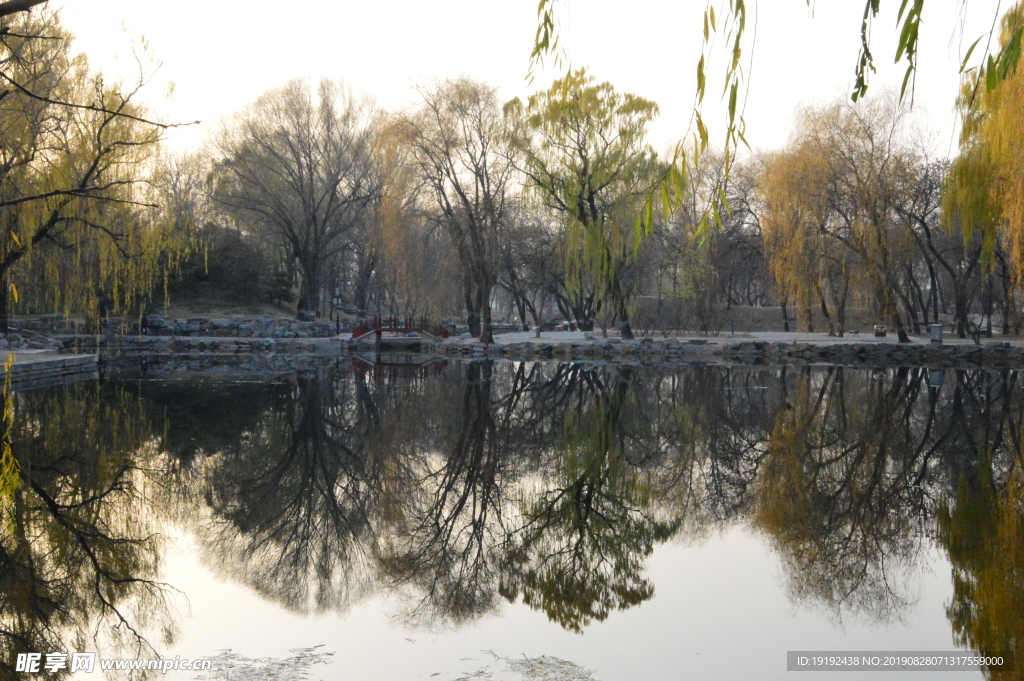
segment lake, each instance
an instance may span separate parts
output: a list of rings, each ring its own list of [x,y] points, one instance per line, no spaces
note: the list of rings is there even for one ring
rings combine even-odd
[[[787,651],[968,651],[1009,656],[1024,644],[1024,505],[1021,452],[1024,393],[1018,372],[913,368],[866,369],[832,366],[621,365],[491,361],[375,364],[347,358],[330,367],[282,376],[126,374],[16,394],[12,444],[24,481],[10,502],[0,558],[0,677],[29,678],[11,671],[18,653],[93,651],[101,658],[214,658],[212,671],[170,671],[152,678],[382,680],[522,679],[628,681],[639,679],[788,679]],[[795,676],[833,679],[932,678],[931,672],[833,672]],[[1013,670],[973,668],[949,679],[1020,679]],[[72,678],[103,679],[101,670]]]

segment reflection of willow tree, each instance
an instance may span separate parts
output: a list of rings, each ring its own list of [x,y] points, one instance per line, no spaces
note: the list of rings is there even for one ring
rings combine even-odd
[[[382,551],[380,564],[392,581],[414,584],[424,595],[413,617],[439,616],[455,622],[468,620],[494,607],[494,548],[504,533],[504,489],[514,476],[514,454],[517,444],[505,429],[523,394],[526,372],[521,364],[501,398],[493,396],[493,365],[490,360],[468,364],[460,402],[437,403],[435,417],[445,426],[438,439],[419,452],[408,452],[407,474],[413,493],[405,498],[400,517]]]
[[[780,412],[768,445],[768,455],[760,470],[755,505],[755,521],[767,533],[786,564],[792,588],[798,599],[817,599],[838,614],[849,609],[881,619],[898,615],[910,600],[899,578],[908,576],[917,555],[916,529],[922,517],[921,496],[917,487],[927,439],[921,437],[913,410],[923,379],[921,371],[899,369],[891,383],[866,377],[862,371],[852,377],[839,366],[815,377],[807,373],[798,378],[790,403]],[[923,425],[925,432],[933,427],[934,413],[930,409]]]
[[[525,511],[521,527],[512,533],[502,564],[501,594],[513,602],[521,595],[530,607],[541,610],[568,630],[579,632],[593,620],[602,621],[614,610],[631,608],[653,597],[654,586],[643,575],[643,565],[656,543],[665,541],[675,533],[679,521],[661,519],[653,509],[649,474],[629,465],[628,430],[621,427],[626,412],[631,412],[630,367],[622,368],[608,386],[597,371],[583,371],[574,366],[576,384],[583,388],[573,397],[564,413],[564,430],[546,475],[552,481],[538,492],[525,487],[520,504]]]
[[[652,587],[641,575],[643,562],[656,542],[669,538],[677,523],[656,518],[650,475],[641,471],[642,464],[656,466],[649,421],[644,423],[630,390],[629,370],[617,375],[573,365],[510,365],[486,361],[466,365],[462,388],[432,401],[433,436],[420,437],[421,449],[407,448],[403,478],[409,486],[383,544],[380,564],[393,582],[413,585],[422,596],[413,615],[462,622],[493,608],[499,593],[512,601],[520,595],[564,626],[577,632],[592,619],[604,619],[612,609],[629,607],[650,598]]]
[[[370,520],[379,513],[378,483],[382,461],[367,456],[362,446],[370,416],[364,391],[351,382],[323,374],[299,374],[293,393],[240,433],[236,446],[222,448],[197,464],[192,495],[207,500],[217,521],[208,546],[226,569],[254,588],[295,610],[343,608],[365,591],[375,531]]]
[[[650,428],[655,435],[653,444],[660,452],[661,497],[670,498],[683,515],[688,531],[734,521],[746,512],[752,487],[765,454],[765,447],[785,384],[785,368],[780,382],[778,370],[693,366],[684,371],[671,372],[655,381],[646,375],[633,383],[637,396],[645,396],[646,402],[636,413],[656,415],[656,423]]]
[[[1024,482],[1019,466],[1015,466],[1001,491],[994,482],[991,462],[983,455],[976,475],[963,475],[954,503],[940,506],[938,518],[940,543],[945,547],[953,567],[954,594],[947,610],[957,644],[978,651],[984,655],[1013,655],[1018,666],[1024,654]],[[993,680],[1020,679],[1020,671],[989,670],[985,673]]]
[[[0,677],[14,678],[13,662],[19,652],[96,650],[136,657],[151,649],[143,633],[160,627],[165,640],[172,636],[161,585],[153,581],[157,568],[157,552],[141,490],[143,479],[138,461],[153,454],[150,419],[139,403],[121,391],[102,391],[95,386],[80,384],[18,395],[13,440],[21,466],[22,481],[0,535]]]

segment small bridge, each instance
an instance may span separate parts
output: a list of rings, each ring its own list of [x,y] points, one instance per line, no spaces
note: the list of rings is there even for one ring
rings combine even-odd
[[[377,345],[381,343],[382,333],[417,333],[435,339],[447,338],[450,334],[442,324],[432,321],[428,316],[410,317],[390,316],[386,317],[376,316],[371,319],[364,320],[353,330],[351,339],[355,341],[371,334],[375,334]]]

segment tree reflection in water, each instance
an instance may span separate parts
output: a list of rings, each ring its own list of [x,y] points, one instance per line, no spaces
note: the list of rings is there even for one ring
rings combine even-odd
[[[146,637],[156,632],[167,643],[174,634],[168,614],[164,586],[156,582],[159,544],[154,533],[154,516],[145,502],[145,464],[160,443],[152,437],[153,415],[127,391],[90,385],[72,385],[17,396],[12,445],[21,465],[21,483],[0,531],[0,670],[4,678],[15,678],[14,662],[18,653],[97,651],[109,656],[148,657],[153,650]]]
[[[411,599],[406,616],[421,624],[444,626],[470,621],[508,601],[522,600],[572,632],[651,599],[655,589],[644,573],[646,559],[660,542],[697,540],[709,531],[746,523],[758,529],[781,558],[792,597],[842,616],[898,620],[912,604],[924,548],[938,543],[950,555],[956,590],[948,614],[959,643],[985,651],[1018,650],[1024,605],[1020,452],[1022,393],[1016,372],[897,369],[690,366],[669,368],[480,361],[454,364],[436,377],[374,379],[346,368],[298,374],[289,383],[200,386],[184,383],[142,383],[137,400],[124,390],[74,387],[22,397],[17,450],[26,474],[0,555],[6,653],[54,645],[98,619],[136,618],[148,627],[159,612],[159,591],[151,581],[158,558],[146,527],[149,503],[196,534],[213,568],[295,611],[344,610],[368,595],[396,592]],[[160,485],[139,485],[145,468]],[[128,618],[125,602],[145,605]]]
[[[609,376],[568,366],[563,373],[578,374],[569,379],[563,375],[537,388],[537,399],[565,402],[564,427],[547,451],[538,487],[522,489],[519,505],[524,510],[503,549],[501,593],[513,603],[521,593],[527,605],[541,610],[568,630],[579,632],[593,620],[604,620],[612,610],[630,608],[653,597],[654,587],[643,575],[643,562],[657,544],[670,538],[679,526],[679,520],[657,511],[651,493],[651,473],[628,463],[632,441],[623,421],[624,412],[634,407],[630,387],[631,367],[622,367]]]
[[[819,373],[802,372],[794,385],[769,437],[766,457],[759,472],[754,501],[754,520],[768,535],[787,567],[791,589],[797,599],[812,599],[830,608],[838,617],[850,610],[881,620],[900,615],[912,598],[907,585],[921,547],[921,533],[917,531],[926,515],[922,488],[916,483],[923,475],[927,434],[933,426],[934,412],[930,407],[922,425],[914,414],[923,379],[920,371],[898,370],[891,381],[879,380],[860,372],[850,376],[841,366]]]
[[[347,378],[314,373],[300,373],[292,386],[278,386],[267,408],[255,414],[231,409],[234,403],[245,403],[244,395],[226,393],[220,414],[229,424],[227,446],[201,450],[203,458],[192,462],[181,475],[183,495],[187,506],[205,502],[213,519],[193,524],[212,560],[222,570],[291,609],[300,611],[342,608],[365,593],[376,532],[372,524],[380,514],[381,499],[378,493],[382,462],[365,447],[376,404]]]
[[[1019,463],[1015,463],[1004,484],[996,485],[987,456],[983,454],[976,476],[963,475],[955,500],[941,505],[939,511],[939,537],[953,564],[954,597],[946,609],[957,643],[988,656],[1011,655],[1019,661],[1024,650],[1024,506],[1024,482]],[[1020,671],[991,671],[991,679],[1018,679]]]

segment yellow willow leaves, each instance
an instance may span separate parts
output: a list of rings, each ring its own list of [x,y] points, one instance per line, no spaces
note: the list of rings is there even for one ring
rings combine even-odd
[[[15,494],[20,487],[20,467],[13,453],[11,446],[11,431],[14,419],[14,406],[13,399],[10,393],[10,372],[15,358],[13,353],[8,353],[4,366],[3,408],[2,431],[0,435],[0,518],[3,522],[0,526],[0,537],[8,532],[12,518],[9,514],[9,509]]]
[[[69,38],[54,13],[44,11],[37,17],[23,18],[14,33],[45,35],[48,39],[3,39],[0,52],[10,63],[6,73],[34,95],[15,89],[0,101],[0,237],[3,284],[22,282],[26,312],[59,311],[66,314],[96,309],[98,297],[107,298],[114,309],[128,309],[157,287],[162,273],[189,245],[184,235],[173,231],[145,183],[164,128],[138,120],[147,112],[133,100],[138,93],[91,72],[84,57],[69,57]]]
[[[985,256],[991,264],[996,234],[1005,234],[1010,258],[1017,272],[1017,280],[1024,265],[1024,135],[1024,71],[1006,66],[1005,80],[979,88],[979,73],[971,72],[964,80],[960,102],[963,125],[961,140],[961,154],[954,165],[944,204],[946,219],[959,221],[968,239],[975,231],[982,231],[986,245]],[[1018,4],[1003,17],[1001,43],[1005,52],[1011,40],[1019,40],[1021,23],[1024,18],[1024,5]]]
[[[642,238],[651,227],[653,204],[648,199],[663,172],[653,149],[645,141],[646,128],[659,114],[658,104],[633,94],[617,92],[609,82],[598,83],[583,69],[577,69],[554,82],[549,89],[532,94],[524,105],[518,98],[505,104],[505,115],[515,146],[520,153],[527,182],[542,202],[561,216],[568,244],[566,262],[570,287],[579,290],[586,278],[592,278],[601,298],[613,304],[622,319],[628,319],[618,282],[624,262],[636,254]]]
[[[966,478],[962,480],[955,500],[940,507],[938,517],[939,540],[948,553],[953,570],[953,598],[947,609],[956,643],[975,650],[984,655],[1019,655],[1022,651],[1020,632],[1024,630],[1024,496],[1024,480],[1018,465],[1010,472],[1003,491],[997,491],[993,483],[993,472],[990,456],[983,455],[980,462],[977,482],[972,484]],[[1020,678],[1015,671],[992,670],[990,678],[994,680]]]
[[[806,145],[768,157],[761,187],[764,209],[763,221],[765,244],[770,269],[779,286],[781,295],[796,302],[801,315],[811,307],[814,291],[821,278],[822,251],[829,246],[822,239],[820,227],[825,221],[825,188],[823,180],[826,176],[825,159]]]

